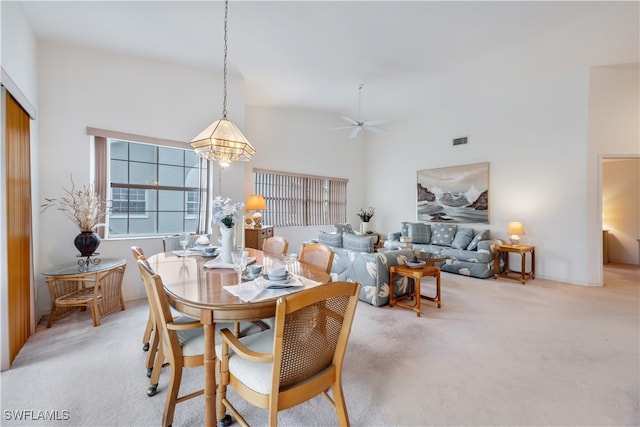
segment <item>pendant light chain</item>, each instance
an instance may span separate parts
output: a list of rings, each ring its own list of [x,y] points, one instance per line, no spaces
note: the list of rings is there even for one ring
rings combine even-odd
[[[246,138],[233,122],[227,119],[227,94],[228,78],[227,74],[228,62],[228,0],[225,0],[224,23],[224,50],[223,73],[223,117],[217,120],[212,123],[191,141],[191,145],[198,156],[214,161],[219,163],[220,167],[226,167],[235,162],[242,161],[249,161],[256,151]]]
[[[227,118],[227,60],[228,42],[228,38],[227,34],[228,30],[228,0],[225,0],[224,28],[224,50],[223,73],[223,83],[224,87],[223,94],[223,118]]]

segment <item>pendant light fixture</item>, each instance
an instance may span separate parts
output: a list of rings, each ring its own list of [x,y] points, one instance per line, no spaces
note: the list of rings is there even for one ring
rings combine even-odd
[[[224,82],[223,105],[223,117],[210,125],[191,141],[191,145],[198,156],[217,162],[223,168],[228,166],[237,161],[248,161],[255,152],[255,150],[234,123],[227,119],[227,60],[228,48],[227,43],[228,21],[228,0],[225,0],[224,29],[224,55],[223,72]]]

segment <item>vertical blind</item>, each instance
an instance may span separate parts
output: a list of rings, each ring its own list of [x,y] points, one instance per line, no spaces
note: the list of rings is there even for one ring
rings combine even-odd
[[[348,180],[340,178],[324,177],[280,172],[258,169],[254,169],[255,194],[262,194],[268,207],[263,213],[264,223],[277,226],[296,226],[325,225],[346,222],[346,189]]]

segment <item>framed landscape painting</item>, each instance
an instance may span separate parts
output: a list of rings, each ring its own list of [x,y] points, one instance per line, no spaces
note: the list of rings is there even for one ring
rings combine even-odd
[[[417,171],[417,220],[422,221],[468,223],[489,223],[489,162]]]

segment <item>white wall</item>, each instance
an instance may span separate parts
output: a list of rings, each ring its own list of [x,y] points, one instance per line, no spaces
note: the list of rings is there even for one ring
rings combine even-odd
[[[222,113],[222,76],[199,70],[171,64],[110,55],[82,49],[42,43],[39,50],[40,119],[40,164],[34,179],[39,179],[42,197],[57,197],[61,195],[61,186],[69,187],[71,174],[77,184],[88,183],[90,178],[90,143],[86,130],[88,126],[147,136],[188,142]],[[73,223],[57,211],[49,210],[39,216],[40,226],[40,261],[36,273],[38,293],[37,308],[40,314],[48,313],[50,304],[47,286],[39,273],[53,266],[76,261],[73,239],[78,232]],[[131,244],[138,244],[149,254],[161,251],[161,239],[104,240],[98,249],[102,258],[127,258],[129,263],[125,277],[123,292],[125,299],[144,297],[144,290],[130,251]],[[244,100],[243,81],[230,75],[228,94],[228,115],[242,130],[244,126]],[[224,171],[224,191],[230,198],[239,199],[243,197],[243,165],[236,165]]]
[[[476,229],[489,228],[493,237],[507,239],[506,228],[509,221],[518,220],[524,224],[526,235],[522,237],[522,244],[536,245],[536,276],[573,283],[587,284],[585,264],[587,256],[586,241],[585,190],[586,170],[584,162],[587,148],[587,104],[588,70],[566,71],[558,73],[515,67],[507,73],[496,64],[468,68],[464,71],[446,76],[433,76],[439,89],[424,99],[423,111],[401,123],[393,123],[390,134],[376,138],[367,153],[368,164],[379,166],[367,172],[369,190],[366,196],[379,212],[376,225],[384,231],[398,230],[401,220],[416,220],[416,170],[483,162],[490,162],[490,224],[473,224]],[[452,146],[452,138],[468,136],[468,145]],[[393,173],[379,173],[380,169]]]
[[[251,171],[253,167],[286,172],[345,178],[349,180],[347,187],[347,221],[357,224],[356,210],[366,202],[365,195],[366,185],[363,166],[363,155],[366,148],[366,140],[348,138],[349,132],[327,132],[326,129],[335,126],[336,114],[318,111],[281,108],[272,108],[249,106],[247,110],[247,137],[258,151],[246,171],[245,181],[247,195],[253,192]],[[333,231],[332,225],[322,227],[278,227],[274,229],[275,234],[285,237],[289,243],[289,252],[297,252],[303,242],[318,237],[318,230]]]
[[[589,247],[596,247],[603,224],[602,198],[603,192],[603,159],[620,157],[633,158],[640,158],[640,76],[638,63],[612,66],[593,67],[590,72],[589,144],[588,162],[589,214],[589,232],[593,239],[589,241]],[[622,244],[620,256],[615,251],[616,261],[636,263],[638,259],[631,255],[637,252],[637,240],[640,236],[637,199],[638,195],[636,192],[636,209],[635,224],[631,213],[628,214],[629,221],[614,221],[605,225],[612,228],[611,232],[616,250],[618,241]],[[601,269],[594,269],[600,263],[594,258],[590,267],[590,274],[601,279],[602,275]],[[638,182],[636,177],[635,187],[638,192]],[[629,180],[634,180],[630,175]]]

